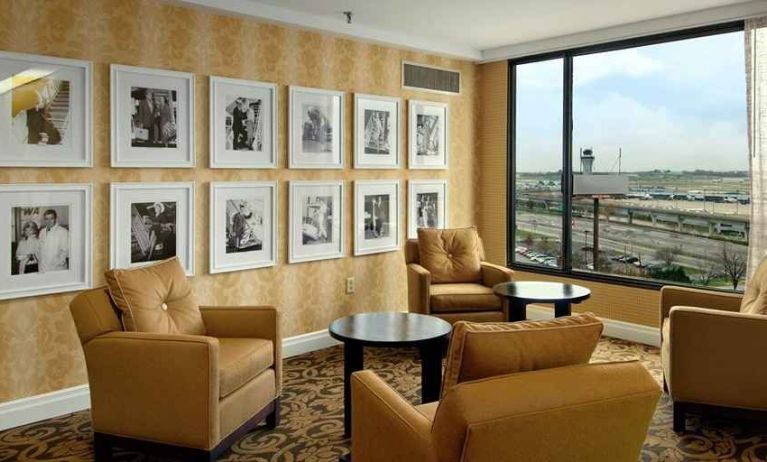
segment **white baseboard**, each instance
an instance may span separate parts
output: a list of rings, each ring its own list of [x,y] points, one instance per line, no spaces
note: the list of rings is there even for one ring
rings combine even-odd
[[[89,385],[85,384],[69,388],[2,403],[0,403],[0,431],[67,414],[87,409],[90,407]],[[333,346],[340,343],[332,339],[326,329],[283,339],[283,357],[286,358]]]
[[[89,385],[80,385],[73,387],[47,393],[24,398],[0,404],[0,430],[11,428],[86,409],[90,407]]]
[[[283,357],[287,358],[341,344],[330,336],[327,330],[320,330],[283,339]]]
[[[652,327],[621,321],[604,318],[600,318],[605,325],[604,335],[633,342],[659,347],[660,345],[660,329]],[[550,319],[554,317],[553,310],[554,309],[532,305],[527,306],[527,317],[532,320],[537,320]]]

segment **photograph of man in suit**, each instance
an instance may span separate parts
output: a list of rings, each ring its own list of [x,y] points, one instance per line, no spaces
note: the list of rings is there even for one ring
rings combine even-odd
[[[177,144],[176,115],[176,91],[163,89],[132,87],[131,92],[131,97],[133,101],[132,128],[131,147],[165,148],[175,148]]]

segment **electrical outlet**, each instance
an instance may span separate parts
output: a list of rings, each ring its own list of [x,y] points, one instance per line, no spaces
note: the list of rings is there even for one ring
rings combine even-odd
[[[350,277],[346,278],[346,293],[349,294],[353,294],[354,292],[354,279],[353,277]]]

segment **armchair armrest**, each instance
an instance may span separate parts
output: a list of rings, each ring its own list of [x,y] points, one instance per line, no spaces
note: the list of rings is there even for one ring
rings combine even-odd
[[[211,448],[220,440],[219,414],[219,343],[215,338],[204,336],[131,332],[112,332],[94,338],[83,347],[87,360],[91,399],[91,413],[94,431],[206,449]],[[183,422],[183,431],[179,430],[179,422]]]
[[[211,307],[200,307],[207,335],[219,338],[257,338],[269,340],[273,342],[275,376],[277,381],[276,386],[278,396],[281,389],[282,350],[282,341],[280,331],[280,314],[274,306],[255,306]]]
[[[661,288],[660,297],[660,325],[662,326],[663,320],[667,318],[672,307],[677,306],[695,306],[705,308],[734,312],[739,311],[742,298],[742,294],[713,291],[673,286],[665,286]]]
[[[357,462],[387,462],[392,460],[434,462],[435,458],[431,438],[431,421],[418,411],[372,371],[367,370],[354,373],[352,377],[352,461]]]
[[[415,313],[430,314],[430,295],[431,275],[429,271],[419,264],[413,263],[407,264],[408,296],[409,311]]]
[[[693,307],[677,307],[670,310],[670,361],[670,379],[668,383],[674,400],[750,408],[767,409],[767,369],[758,365],[758,353],[767,351],[767,316]]]
[[[493,287],[498,284],[512,281],[514,273],[511,269],[498,265],[487,262],[481,262],[481,268],[483,284],[487,287]]]
[[[205,326],[207,335],[220,338],[258,338],[277,341],[279,337],[279,313],[274,306],[225,306],[219,307],[205,306],[200,308]]]

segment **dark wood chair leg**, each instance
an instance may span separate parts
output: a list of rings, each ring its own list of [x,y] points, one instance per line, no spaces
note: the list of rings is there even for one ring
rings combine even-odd
[[[93,439],[94,451],[94,458],[96,462],[108,461],[112,461],[112,450],[111,443],[107,440],[97,433],[94,433]]]
[[[681,402],[673,402],[673,407],[672,411],[673,417],[673,430],[678,433],[686,431],[686,404]]]
[[[270,429],[275,429],[279,425],[281,416],[280,415],[280,402],[279,398],[274,400],[274,409],[266,418],[266,426]]]

